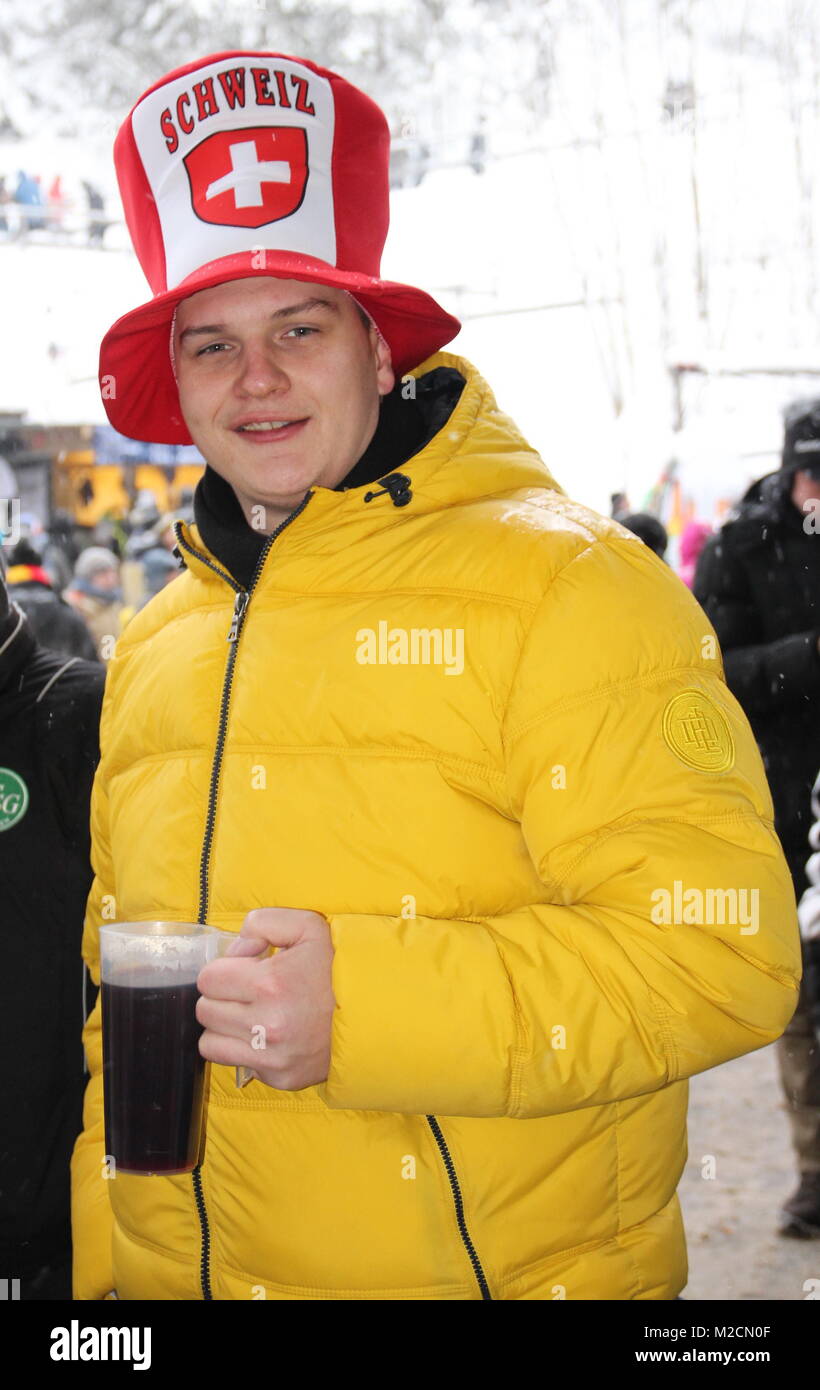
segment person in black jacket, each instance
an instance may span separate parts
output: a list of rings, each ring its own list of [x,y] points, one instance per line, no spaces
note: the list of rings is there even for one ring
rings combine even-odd
[[[721,645],[727,681],[750,721],[765,764],[775,810],[775,823],[792,875],[797,900],[807,887],[805,868],[807,838],[811,824],[811,794],[820,754],[820,399],[798,401],[788,408],[781,469],[755,482],[719,532],[704,547],[696,571],[693,589],[715,628]],[[781,1079],[787,1102],[801,1181],[783,1208],[780,1234],[803,1238],[820,1237],[820,1046],[810,1022],[813,972],[805,972],[799,1006],[777,1046]]]
[[[81,1031],[95,994],[81,958],[81,937],[86,901],[91,883],[89,817],[90,791],[99,754],[98,733],[105,672],[101,664],[53,653],[38,644],[21,609],[10,601],[4,584],[0,581],[0,878],[3,890],[2,939],[3,961],[0,1027],[0,1277],[10,1280],[10,1296],[25,1299],[71,1299],[70,1155],[81,1124],[86,1075]]]
[[[11,597],[26,614],[31,628],[38,642],[53,651],[69,656],[77,656],[90,661],[98,661],[96,643],[84,619],[56,592],[37,552],[27,540],[20,540],[12,550],[5,578]]]
[[[652,550],[663,560],[668,544],[668,533],[662,522],[652,514],[644,512],[623,514],[618,517],[619,524],[636,535]]]

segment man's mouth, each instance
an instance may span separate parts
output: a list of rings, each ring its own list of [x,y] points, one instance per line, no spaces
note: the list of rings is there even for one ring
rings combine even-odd
[[[258,442],[266,442],[271,439],[288,437],[307,422],[306,418],[295,420],[261,420],[245,422],[234,427],[235,432],[243,434],[252,438]]]

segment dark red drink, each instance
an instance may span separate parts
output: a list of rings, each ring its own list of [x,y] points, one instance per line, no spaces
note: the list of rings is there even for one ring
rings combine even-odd
[[[145,1174],[166,1174],[191,1171],[196,1164],[200,1139],[205,1063],[197,1047],[203,1028],[194,1015],[199,994],[195,983],[172,985],[125,986],[102,982],[103,1061],[106,1153],[115,1159],[117,1170]]]

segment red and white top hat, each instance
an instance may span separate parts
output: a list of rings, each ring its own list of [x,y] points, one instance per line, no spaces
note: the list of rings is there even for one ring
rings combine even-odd
[[[115,163],[129,232],[155,298],[119,319],[103,338],[100,359],[100,385],[109,421],[124,436],[157,443],[191,443],[182,415],[169,347],[173,316],[179,302],[193,293],[231,280],[263,275],[335,286],[351,293],[368,313],[391,348],[394,368],[399,376],[441,348],[457,334],[461,324],[423,290],[378,278],[389,217],[389,130],[383,113],[367,95],[339,76],[307,60],[274,53],[229,52],[206,57],[166,75],[137,101],[115,141]]]

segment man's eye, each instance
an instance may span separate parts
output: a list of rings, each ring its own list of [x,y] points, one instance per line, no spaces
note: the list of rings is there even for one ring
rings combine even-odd
[[[208,344],[197,351],[197,356],[208,355],[213,354],[227,347],[227,345],[218,341],[217,343]]]
[[[297,325],[286,331],[286,337],[291,333],[302,335],[312,335],[318,332],[319,330],[313,327],[305,325]]]

